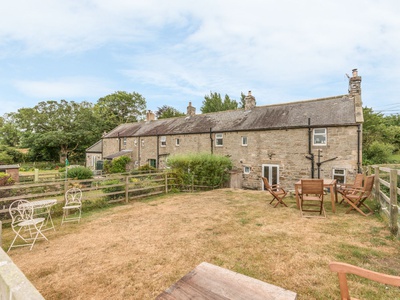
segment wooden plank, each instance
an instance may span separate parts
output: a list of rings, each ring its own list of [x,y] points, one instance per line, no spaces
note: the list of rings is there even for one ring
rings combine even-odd
[[[182,300],[187,299],[223,299],[246,300],[250,299],[255,300],[293,300],[298,298],[296,293],[282,288],[238,273],[204,262],[203,262],[156,298],[157,300],[168,299]]]

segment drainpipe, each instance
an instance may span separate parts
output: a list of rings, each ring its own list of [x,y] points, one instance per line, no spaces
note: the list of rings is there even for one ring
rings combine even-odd
[[[213,143],[212,132],[212,128],[210,128],[210,142],[211,154],[213,154]]]
[[[159,135],[157,135],[157,145],[156,150],[157,148],[156,158],[157,156],[156,164],[156,168],[159,169],[159,145],[160,147],[159,142]]]
[[[119,153],[121,150],[121,145],[120,138],[120,134],[118,131],[118,145]]]
[[[361,132],[362,134],[361,128],[361,124],[358,124],[357,137],[357,165],[358,173],[362,173],[361,166]]]
[[[141,140],[140,136],[136,138],[139,140],[137,141],[138,147],[138,167],[142,166],[141,165]]]
[[[308,120],[308,127],[309,125],[308,132],[308,156],[305,157],[311,161],[311,178],[314,178],[314,155],[311,151],[312,140],[312,136],[311,121],[309,117]]]

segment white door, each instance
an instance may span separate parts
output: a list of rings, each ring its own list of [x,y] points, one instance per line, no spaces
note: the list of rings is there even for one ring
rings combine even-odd
[[[270,185],[277,184],[279,184],[279,165],[265,164],[266,165],[262,165],[262,176],[268,179]],[[264,184],[262,183],[263,186],[262,187],[264,191]]]

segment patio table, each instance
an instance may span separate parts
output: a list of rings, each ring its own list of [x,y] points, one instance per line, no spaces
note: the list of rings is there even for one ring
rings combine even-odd
[[[166,290],[156,297],[159,300],[210,299],[257,300],[294,300],[298,298],[296,293],[268,283],[232,271],[206,262],[203,262]]]
[[[34,216],[44,216],[46,220],[44,226],[45,228],[41,230],[43,231],[52,229],[55,230],[55,227],[51,217],[51,207],[57,204],[57,199],[45,199],[43,200],[39,200],[31,201],[25,205],[27,205],[33,206],[34,211]],[[49,222],[50,222],[50,226],[47,226]]]

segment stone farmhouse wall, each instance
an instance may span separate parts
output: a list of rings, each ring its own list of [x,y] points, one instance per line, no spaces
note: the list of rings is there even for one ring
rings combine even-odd
[[[279,182],[290,189],[294,189],[294,183],[300,179],[311,176],[311,162],[307,157],[309,149],[308,128],[271,130],[232,132],[223,132],[223,146],[216,146],[215,139],[216,132],[212,134],[210,139],[210,133],[198,134],[165,135],[165,146],[161,136],[127,137],[123,143],[124,138],[103,138],[103,157],[125,149],[131,149],[131,157],[135,167],[146,165],[151,160],[156,160],[158,168],[165,168],[165,161],[169,155],[184,153],[212,153],[229,156],[233,162],[235,168],[243,173],[243,188],[252,189],[262,189],[261,180],[263,165],[279,165]],[[320,171],[321,178],[332,178],[332,171],[339,168],[346,170],[346,181],[352,182],[357,172],[357,126],[327,127],[327,146],[312,146],[312,152],[315,156],[316,164],[318,157],[318,149],[321,150],[320,162],[336,157],[336,159],[322,164]],[[242,145],[242,137],[247,137],[247,145]],[[245,166],[249,173],[245,175],[243,171]],[[317,166],[315,163],[315,177],[317,176]]]

